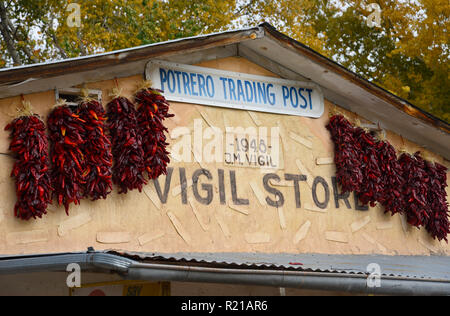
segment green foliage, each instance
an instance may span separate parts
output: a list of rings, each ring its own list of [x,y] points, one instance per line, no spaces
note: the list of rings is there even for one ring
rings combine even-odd
[[[410,1],[388,0],[351,0],[345,1],[311,0],[296,1],[284,0],[251,0],[242,12],[251,22],[266,21],[276,26],[287,34],[371,81],[442,119],[450,123],[450,63],[449,59],[450,38],[448,34],[450,22],[450,2],[446,0],[424,0]],[[381,8],[382,27],[371,28],[367,26],[367,17],[371,14],[365,7],[370,3],[377,3]]]
[[[450,39],[448,32],[450,21],[450,2],[446,0],[422,0],[410,1],[388,0],[355,0],[341,1],[333,0],[175,0],[69,0],[81,5],[82,28],[70,28],[66,22],[70,12],[66,12],[68,2],[59,0],[15,0],[4,2],[7,14],[13,25],[12,33],[19,60],[24,64],[97,53],[201,34],[205,34],[232,28],[256,25],[264,21],[271,23],[276,28],[384,88],[450,123],[450,68],[449,55]],[[377,3],[382,9],[382,27],[368,28],[366,21],[370,13],[365,7],[370,3]],[[0,35],[0,67],[12,66],[13,60],[4,39]]]

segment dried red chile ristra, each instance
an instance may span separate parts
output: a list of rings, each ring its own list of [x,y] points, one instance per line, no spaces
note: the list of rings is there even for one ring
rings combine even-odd
[[[381,174],[381,181],[384,185],[382,194],[379,195],[378,200],[385,208],[385,212],[389,212],[393,215],[397,213],[404,214],[405,206],[405,201],[402,197],[402,191],[405,184],[405,180],[403,177],[403,170],[398,160],[396,152],[393,146],[386,141],[380,141],[377,145],[377,150],[379,157],[379,163]]]
[[[363,182],[362,161],[362,150],[360,145],[355,136],[355,130],[348,120],[341,115],[336,115],[332,117],[331,116],[329,124],[325,127],[330,131],[335,147],[335,155],[334,160],[337,168],[336,175],[337,180],[341,187],[343,192],[349,192],[354,191],[359,192]]]
[[[433,238],[440,240],[438,241],[445,240],[448,244],[447,234],[450,233],[450,225],[448,216],[449,214],[446,190],[445,189],[447,185],[447,168],[437,163],[433,163],[426,161],[425,163],[426,171],[429,177],[428,186],[428,194],[427,198],[428,206],[431,211],[431,215],[426,226],[426,228]]]
[[[10,130],[11,141],[9,149],[13,152],[16,159],[11,175],[16,181],[16,189],[17,201],[15,205],[14,212],[15,216],[21,219],[26,220],[40,218],[45,214],[48,204],[51,204],[51,194],[52,190],[49,167],[48,148],[48,141],[45,124],[36,114],[32,116],[23,116],[16,119],[5,127],[5,130]]]
[[[112,142],[112,152],[114,160],[113,173],[113,182],[120,187],[119,193],[126,193],[130,190],[137,189],[141,192],[143,187],[146,183],[144,176],[145,169],[144,158],[144,152],[142,148],[142,137],[137,122],[137,112],[133,103],[123,97],[119,97],[112,100],[107,106],[108,125]]]
[[[372,135],[361,128],[356,128],[354,137],[359,143],[362,153],[361,167],[363,180],[358,190],[355,190],[360,201],[365,205],[370,204],[370,206],[375,207],[377,201],[379,201],[384,191],[384,183],[382,182],[379,155],[377,149],[377,142]]]
[[[337,169],[337,179],[343,191],[355,191],[362,202],[375,207],[375,202],[381,203],[385,208],[385,212],[389,212],[393,215],[397,213],[405,213],[408,223],[419,228],[424,225],[433,238],[447,241],[447,236],[450,231],[450,226],[447,196],[445,189],[447,185],[446,167],[426,161],[420,155],[420,151],[412,155],[403,153],[398,160],[394,147],[385,141],[376,141],[371,134],[367,133],[361,128],[353,128],[349,122],[341,115],[336,115],[331,118],[327,128],[330,132],[335,146],[335,161]]]
[[[84,190],[84,196],[89,197],[93,200],[106,199],[107,195],[112,192],[112,160],[111,143],[108,137],[105,133],[106,112],[101,104],[94,100],[83,102],[79,105],[78,112],[81,119],[85,122],[84,126],[85,130],[85,142],[82,151],[85,157],[86,168],[83,174],[85,183]]]
[[[416,152],[413,156],[405,153],[400,156],[399,162],[403,170],[403,177],[405,180],[405,184],[403,188],[403,196],[406,214],[408,223],[419,228],[422,226],[426,226],[432,214],[428,206],[428,183],[430,180],[425,165],[425,161],[420,157],[420,153]]]
[[[81,151],[85,142],[86,134],[84,126],[86,122],[79,117],[79,115],[75,114],[71,108],[66,105],[61,105],[52,110],[48,118],[49,137],[51,141],[52,179],[54,187],[54,196],[57,200],[59,205],[64,205],[68,215],[70,203],[79,204],[83,196],[83,188],[85,184],[83,174],[86,169],[86,163],[84,155]]]
[[[169,153],[166,149],[167,146],[165,133],[169,130],[163,125],[163,121],[167,118],[175,116],[169,113],[169,104],[162,94],[162,91],[150,88],[141,90],[136,94],[135,98],[138,108],[138,114],[137,118],[142,137],[144,154],[145,168],[150,179],[156,179],[162,174],[166,174],[167,165],[170,161],[169,157]]]

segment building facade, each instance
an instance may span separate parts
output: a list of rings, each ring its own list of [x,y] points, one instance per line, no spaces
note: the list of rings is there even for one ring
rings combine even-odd
[[[168,174],[148,183],[140,193],[136,190],[120,195],[116,187],[106,200],[95,201],[83,200],[79,206],[71,205],[69,216],[54,202],[43,219],[24,221],[14,218],[15,186],[10,175],[14,160],[8,149],[10,142],[8,131],[0,131],[0,186],[3,196],[0,206],[0,282],[11,285],[1,289],[0,294],[91,294],[97,286],[107,294],[120,294],[130,287],[145,284],[148,294],[280,295],[371,293],[378,294],[450,294],[449,244],[432,239],[425,229],[417,229],[409,225],[404,216],[385,214],[382,206],[369,207],[361,204],[354,194],[343,194],[336,180],[333,143],[326,127],[331,115],[343,114],[354,124],[382,134],[397,150],[412,153],[420,151],[430,160],[450,167],[450,126],[365,80],[277,31],[267,23],[259,27],[161,43],[121,51],[51,63],[0,70],[0,126],[5,126],[15,117],[15,110],[24,98],[45,121],[59,97],[69,99],[80,94],[80,88],[86,88],[105,105],[113,98],[111,91],[115,88],[132,101],[142,80],[151,80],[155,88],[163,89],[174,117],[165,121],[171,158]],[[70,291],[65,283],[68,273],[65,268],[72,261],[81,265],[84,285],[93,284],[86,292],[76,289]],[[381,277],[381,287],[371,286],[367,279],[375,272]],[[218,288],[213,283],[229,284]]]

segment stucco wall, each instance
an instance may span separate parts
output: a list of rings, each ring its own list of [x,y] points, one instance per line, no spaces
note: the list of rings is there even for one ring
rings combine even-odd
[[[284,252],[294,253],[309,252],[339,254],[429,254],[434,253],[450,255],[450,245],[432,240],[424,229],[418,230],[405,224],[401,217],[385,215],[380,206],[363,211],[356,209],[353,194],[348,197],[349,209],[343,199],[336,208],[332,178],[335,174],[334,164],[317,165],[316,158],[333,158],[333,145],[326,127],[330,109],[339,111],[356,120],[357,115],[343,111],[326,100],[324,116],[317,119],[262,113],[254,113],[189,104],[171,103],[171,110],[177,116],[166,121],[171,134],[176,128],[188,127],[193,141],[194,119],[201,123],[204,131],[211,125],[224,130],[228,126],[280,128],[281,170],[263,172],[257,167],[228,166],[225,162],[197,162],[192,155],[192,162],[172,161],[170,166],[173,170],[166,203],[161,203],[153,183],[149,184],[143,193],[131,192],[125,195],[118,195],[116,190],[105,200],[94,202],[83,200],[80,206],[71,206],[69,218],[65,214],[64,209],[55,205],[49,207],[49,213],[43,219],[24,222],[14,218],[13,209],[15,201],[14,182],[9,176],[14,161],[8,154],[8,133],[0,129],[0,188],[2,195],[0,206],[0,254],[7,254],[82,251],[91,245],[96,249],[120,249],[143,252]],[[203,176],[199,178],[199,194],[204,197],[207,192],[202,189],[202,184],[213,185],[213,199],[209,205],[203,205],[193,196],[193,187],[189,186],[187,196],[193,203],[183,204],[180,192],[180,169],[185,171],[188,180],[201,167],[211,172],[212,181]],[[264,69],[242,58],[234,57],[202,63],[200,66],[259,75],[275,76]],[[55,102],[53,90],[24,97],[32,103],[36,113],[46,117]],[[325,180],[330,194],[326,210],[318,209],[312,197],[312,180],[319,176]],[[264,175],[269,172],[276,173],[281,179],[281,183],[272,182],[271,187],[282,192],[285,202],[281,209],[267,205],[265,197],[276,200],[275,196],[266,190],[263,184]],[[0,100],[0,126],[4,127],[14,117],[15,109],[21,102],[19,97]],[[307,174],[309,179],[300,183],[300,197],[301,207],[297,208],[294,188],[291,181],[284,181],[286,174]],[[134,76],[117,80],[124,95],[131,97],[142,77]],[[109,93],[115,85],[113,78],[107,81],[88,84],[89,88],[102,90],[104,105],[110,100]],[[249,205],[233,206],[231,189],[233,185],[230,171],[235,173],[237,197],[249,200]],[[226,205],[220,204],[219,170],[223,170]],[[387,138],[399,150],[404,140],[388,131]],[[315,192],[319,201],[325,201],[325,191],[320,184]],[[413,152],[422,148],[404,139],[408,151]],[[171,148],[182,140],[184,136],[174,139],[169,136]],[[167,178],[163,176],[159,180],[163,194]],[[436,161],[446,164],[441,157],[428,153]],[[207,147],[211,140],[203,139],[203,148]]]

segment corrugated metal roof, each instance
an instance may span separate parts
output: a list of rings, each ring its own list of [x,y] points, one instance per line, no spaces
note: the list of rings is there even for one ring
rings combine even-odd
[[[340,255],[318,254],[296,254],[280,253],[276,254],[256,253],[151,253],[110,251],[113,253],[141,261],[156,261],[205,264],[213,266],[238,266],[241,268],[251,268],[292,269],[302,271],[360,274],[368,274],[368,265],[372,263],[377,263],[380,267],[382,275],[408,278],[450,281],[450,257],[444,256],[397,256],[375,255]]]
[[[336,291],[345,291],[357,293],[409,295],[448,295],[450,291],[450,281],[448,269],[448,257],[409,257],[321,255],[317,254],[207,253],[181,253],[171,254],[130,252],[126,253],[95,251],[89,248],[88,252],[59,254],[45,254],[22,256],[0,257],[0,274],[14,274],[49,271],[66,271],[68,263],[77,263],[84,271],[116,273],[125,278],[134,280],[192,282],[258,285]],[[369,286],[367,282],[369,273],[365,269],[369,263],[379,263],[381,271],[380,287]]]

